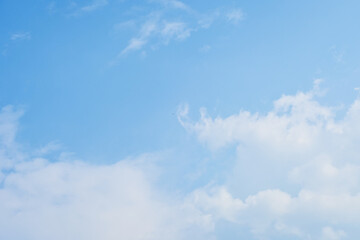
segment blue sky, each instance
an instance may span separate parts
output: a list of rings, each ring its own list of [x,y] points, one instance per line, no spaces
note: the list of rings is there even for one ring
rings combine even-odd
[[[346,206],[351,206],[358,212],[359,170],[357,145],[359,126],[358,92],[360,72],[360,35],[357,31],[360,5],[357,1],[300,1],[194,1],[160,0],[137,1],[121,0],[0,1],[0,140],[0,200],[4,217],[0,219],[1,239],[48,239],[56,235],[62,239],[354,239],[360,234],[356,227],[358,220]],[[46,230],[33,226],[32,219],[41,226],[47,226]],[[90,233],[84,230],[95,225],[97,230]],[[80,227],[74,228],[68,225],[69,219]],[[314,213],[321,206],[328,206]],[[113,212],[106,207],[113,206]]]

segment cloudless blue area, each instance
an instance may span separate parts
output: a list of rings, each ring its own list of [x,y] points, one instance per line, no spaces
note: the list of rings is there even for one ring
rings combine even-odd
[[[356,1],[207,1],[183,1],[199,14],[206,14],[219,9],[241,8],[244,14],[244,19],[237,24],[214,21],[210,27],[191,32],[189,37],[181,41],[171,40],[166,44],[157,44],[155,40],[140,50],[118,57],[131,38],[137,34],[139,27],[116,29],[117,24],[135,19],[140,22],[150,12],[162,9],[161,3],[146,1],[112,1],[96,10],[75,15],[71,14],[80,6],[89,5],[92,1],[78,1],[75,8],[70,1],[32,1],[2,0],[0,6],[0,105],[12,105],[26,109],[18,136],[22,143],[37,147],[52,141],[61,142],[68,151],[75,152],[78,157],[96,163],[106,163],[147,152],[172,150],[185,166],[188,158],[198,158],[200,163],[205,158],[213,156],[202,151],[195,139],[184,130],[177,120],[176,113],[179,105],[186,103],[190,105],[190,117],[195,120],[199,118],[198,109],[205,106],[211,116],[225,116],[236,113],[242,109],[264,113],[270,109],[273,101],[283,94],[292,94],[299,90],[305,91],[311,88],[314,78],[324,78],[323,88],[331,89],[323,99],[332,105],[348,104],[355,98],[356,92],[352,95],[346,94],[359,85],[360,69],[360,35],[358,31],[360,2]],[[197,21],[182,10],[169,10],[168,17],[192,24]],[[17,33],[28,33],[32,36],[28,39],[11,40],[12,35]],[[216,153],[221,157],[233,157],[225,153]],[[209,46],[208,51],[200,51],[203,46]]]

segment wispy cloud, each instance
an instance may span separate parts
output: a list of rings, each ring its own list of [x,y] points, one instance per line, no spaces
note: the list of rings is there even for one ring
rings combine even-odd
[[[1,54],[4,56],[7,56],[8,49],[8,45],[5,45],[3,49],[2,50]]]
[[[339,48],[335,46],[332,46],[330,49],[331,54],[333,59],[336,63],[344,63],[345,61],[344,62],[345,51],[341,50],[339,50]]]
[[[67,15],[70,16],[80,16],[83,14],[93,12],[106,6],[107,4],[108,6],[108,0],[93,0],[90,2],[89,0],[88,4],[80,6],[79,5],[77,2],[70,2],[69,7],[68,5],[68,10],[70,10],[70,14]]]
[[[59,143],[55,141],[53,141],[40,148],[36,150],[35,151],[35,155],[42,156],[44,156],[53,152],[60,150],[62,147],[63,146]]]
[[[207,45],[203,45],[199,50],[200,52],[205,53],[211,50],[211,46],[206,44]]]
[[[180,41],[188,38],[191,34],[192,29],[186,25],[186,23],[178,21],[167,21],[161,18],[161,14],[152,14],[146,22],[142,24],[142,25],[137,36],[131,39],[126,47],[122,50],[121,55],[123,55],[131,51],[139,50],[141,49],[152,40],[156,39],[156,42],[164,44],[168,44],[171,40],[175,40]]]
[[[12,34],[10,37],[11,40],[15,41],[26,40],[30,40],[31,38],[31,33],[29,32],[19,32]]]
[[[239,22],[243,20],[244,16],[244,14],[242,10],[240,9],[233,9],[229,11],[228,11],[226,15],[227,20],[230,22],[234,24],[238,24]]]
[[[136,22],[133,20],[129,20],[115,24],[113,28],[114,28],[115,31],[119,31],[121,30],[128,29],[136,27]]]
[[[46,8],[49,14],[52,14],[56,12],[56,3],[57,2],[53,1],[49,3]]]
[[[23,111],[18,109],[13,109],[15,108],[9,105],[2,108],[0,112],[0,176],[2,170],[6,170],[11,169],[14,165],[23,160],[24,154],[19,151],[19,146],[15,140],[18,128],[19,122],[19,118],[23,115]]]
[[[128,52],[141,49],[145,44],[147,44],[149,38],[157,32],[159,31],[158,20],[159,22],[159,16],[156,14],[149,17],[149,18],[141,27],[137,36],[131,39],[128,44],[123,50],[121,53],[121,55],[128,53]]]
[[[216,10],[212,12],[204,14],[205,13],[198,13],[189,6],[180,1],[174,0],[154,0],[150,3],[159,3],[165,7],[162,10],[157,12],[150,12],[144,21],[134,21],[133,19],[125,22],[126,23],[131,23],[133,27],[135,22],[140,22],[138,27],[139,29],[137,35],[131,38],[126,46],[120,53],[118,57],[133,51],[142,50],[148,45],[155,46],[169,44],[172,40],[181,41],[187,39],[194,33],[211,27],[214,21],[221,20],[236,24],[242,20],[244,15],[242,10],[238,8],[230,10]],[[173,19],[172,14],[174,9],[186,10],[179,14],[175,14],[177,17]]]
[[[152,0],[152,2],[155,2],[163,4],[166,7],[178,9],[183,10],[190,11],[191,9],[190,7],[181,1],[177,0]]]
[[[130,40],[128,45],[127,46],[121,53],[122,55],[128,53],[129,51],[138,50],[142,48],[147,42],[145,39],[138,38],[134,38]]]
[[[101,7],[105,6],[109,3],[108,2],[107,0],[93,0],[93,2],[88,5],[84,6],[80,8],[80,11],[86,12],[90,12],[96,10]]]
[[[163,26],[161,31],[161,35],[165,38],[166,41],[168,41],[173,38],[177,40],[183,40],[189,37],[191,33],[191,29],[187,27],[185,23],[183,22],[165,22]]]

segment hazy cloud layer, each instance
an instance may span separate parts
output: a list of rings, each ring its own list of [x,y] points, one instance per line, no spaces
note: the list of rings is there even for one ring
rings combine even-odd
[[[151,162],[157,156],[147,155],[133,159],[127,159],[111,165],[92,165],[84,162],[64,158],[48,160],[43,155],[59,148],[57,144],[51,143],[38,151],[34,151],[36,156],[30,153],[24,154],[15,140],[18,121],[23,112],[15,110],[10,106],[6,106],[0,114],[0,239],[133,239],[188,239],[192,236],[202,239],[209,239],[208,233],[212,228],[211,223],[206,215],[200,214],[193,206],[188,206],[180,199],[174,198],[158,189],[153,183],[155,172]]]

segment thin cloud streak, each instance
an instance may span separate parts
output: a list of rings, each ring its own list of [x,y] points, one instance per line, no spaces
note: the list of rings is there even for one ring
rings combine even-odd
[[[11,35],[10,40],[14,41],[29,40],[31,39],[31,33],[29,32],[17,32],[19,33],[15,33]]]
[[[108,1],[106,0],[94,0],[92,3],[86,6],[80,8],[81,11],[85,12],[89,12],[97,10],[97,9],[107,5],[108,3]]]
[[[142,50],[145,46],[150,45],[156,46],[159,45],[168,45],[172,40],[181,41],[190,37],[192,33],[197,32],[202,29],[207,29],[211,27],[214,21],[221,19],[233,24],[237,24],[243,20],[244,12],[240,9],[233,9],[229,11],[215,11],[215,13],[206,14],[198,13],[180,1],[174,1],[165,0],[161,1],[150,1],[153,3],[160,3],[165,7],[161,11],[149,13],[147,19],[141,25],[137,35],[130,39],[126,47],[122,50],[118,56],[119,57],[133,51]],[[172,12],[172,9],[178,9],[185,10],[177,20],[170,20],[166,13]],[[128,21],[134,22],[134,19]]]

